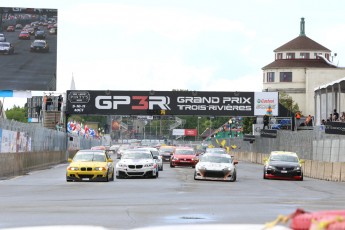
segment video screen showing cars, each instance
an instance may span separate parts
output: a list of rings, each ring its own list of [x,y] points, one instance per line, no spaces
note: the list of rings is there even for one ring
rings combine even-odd
[[[52,91],[56,91],[57,47],[58,15],[56,9],[28,8],[20,8],[0,7],[0,90],[19,90]]]

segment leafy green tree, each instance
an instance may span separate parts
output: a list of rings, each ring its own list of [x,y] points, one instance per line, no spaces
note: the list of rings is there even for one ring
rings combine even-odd
[[[14,105],[13,108],[9,109],[8,109],[5,111],[7,119],[14,120],[20,122],[27,123],[27,111],[26,107],[21,107]]]
[[[294,114],[298,111],[300,111],[299,109],[299,105],[293,101],[292,97],[287,94],[288,93],[283,92],[279,92],[279,103],[281,104],[289,110]]]

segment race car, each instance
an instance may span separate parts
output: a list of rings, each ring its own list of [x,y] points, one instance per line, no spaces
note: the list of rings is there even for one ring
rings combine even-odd
[[[264,159],[263,179],[291,179],[303,181],[303,175],[302,164],[305,161],[299,159],[297,153],[293,152],[283,151],[272,151],[268,159]]]

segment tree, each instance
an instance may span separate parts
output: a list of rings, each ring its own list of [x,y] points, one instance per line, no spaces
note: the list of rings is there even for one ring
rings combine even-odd
[[[288,93],[282,92],[280,90],[279,95],[279,103],[281,104],[289,110],[294,114],[298,111],[300,111],[299,108],[298,104],[293,101],[292,97],[287,94]]]
[[[26,107],[21,107],[14,105],[12,109],[8,109],[5,111],[7,119],[14,120],[20,122],[27,123],[27,112]]]

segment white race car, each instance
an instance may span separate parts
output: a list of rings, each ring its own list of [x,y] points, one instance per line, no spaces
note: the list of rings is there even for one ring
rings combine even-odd
[[[152,155],[148,150],[132,149],[134,150],[129,150],[125,151],[120,160],[116,165],[116,178],[118,179],[132,177],[145,177],[158,178],[158,167],[156,161],[157,157]]]
[[[234,160],[230,155],[226,154],[205,153],[199,160],[195,168],[194,177],[195,180],[223,180],[232,182],[236,181],[237,174],[235,165],[239,163]]]

